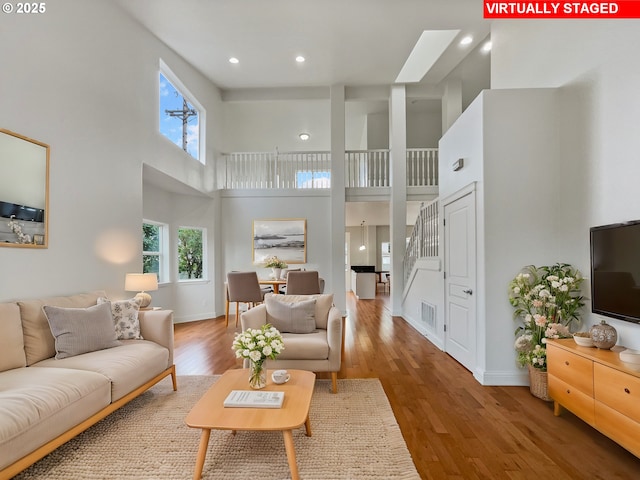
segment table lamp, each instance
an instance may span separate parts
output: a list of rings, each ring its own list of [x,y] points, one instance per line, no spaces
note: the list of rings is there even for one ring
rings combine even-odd
[[[153,291],[158,290],[157,273],[131,273],[126,274],[125,283],[125,291],[138,291],[134,298],[139,302],[140,308],[147,308],[151,302],[151,295],[146,291]]]

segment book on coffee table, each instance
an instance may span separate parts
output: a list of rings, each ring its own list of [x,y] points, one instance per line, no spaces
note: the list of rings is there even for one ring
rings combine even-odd
[[[224,407],[265,408],[281,408],[284,397],[284,392],[280,391],[264,391],[242,390],[232,390],[223,402]]]

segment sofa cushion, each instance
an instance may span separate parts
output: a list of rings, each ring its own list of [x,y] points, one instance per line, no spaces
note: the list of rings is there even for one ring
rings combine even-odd
[[[28,367],[0,373],[2,388],[0,388],[0,470],[30,453],[36,448],[55,438],[93,415],[110,404],[111,398],[111,386],[108,378],[98,373],[60,368],[36,368]]]
[[[280,301],[285,302],[293,303],[311,299],[316,299],[316,310],[315,312],[316,328],[326,329],[327,327],[329,311],[333,305],[333,294],[296,295],[280,295],[273,294],[265,296],[265,302],[267,298],[274,298]]]
[[[96,305],[98,296],[106,296],[104,292],[100,291],[69,296],[38,299],[21,301],[17,302],[20,308],[24,338],[24,344],[27,366],[41,360],[55,356],[55,342],[45,315],[42,308],[45,305],[82,308]]]
[[[112,401],[116,401],[164,371],[168,368],[169,350],[153,342],[145,340],[123,340],[120,346],[110,349],[100,350],[58,360],[52,358],[36,363],[32,368],[62,368],[78,370],[85,370],[98,373],[110,380]]]
[[[116,337],[111,311],[110,303],[105,303],[85,308],[71,308],[57,307],[45,305],[43,308],[55,340],[56,359],[61,359],[93,351],[111,348],[121,344]]]
[[[138,318],[139,308],[138,302],[134,299],[115,301],[111,301],[104,297],[98,297],[97,304],[110,303],[116,334],[118,340],[137,339],[143,339],[140,330],[140,323]]]
[[[26,358],[24,348],[22,327],[19,306],[15,303],[0,303],[0,329],[2,333],[0,336],[0,372],[7,370],[26,366]]]
[[[315,312],[316,306],[316,299],[308,299],[297,302],[284,302],[279,300],[277,296],[265,297],[267,322],[283,333],[290,333],[305,334],[313,332],[316,328]]]

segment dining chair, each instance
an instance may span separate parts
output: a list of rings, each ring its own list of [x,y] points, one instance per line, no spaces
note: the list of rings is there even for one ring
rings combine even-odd
[[[229,303],[236,302],[236,326],[238,325],[239,319],[239,307],[240,303],[246,303],[249,309],[257,304],[263,302],[264,298],[264,294],[259,283],[257,273],[255,272],[230,272],[227,274],[226,301],[225,316],[226,326],[228,326],[229,316]]]
[[[390,273],[386,272],[382,272],[381,275],[381,283],[383,284],[385,293],[388,289],[390,293],[390,277],[391,277]]]
[[[287,276],[287,286],[286,291],[287,295],[301,295],[318,294],[322,293],[318,271],[290,271]]]

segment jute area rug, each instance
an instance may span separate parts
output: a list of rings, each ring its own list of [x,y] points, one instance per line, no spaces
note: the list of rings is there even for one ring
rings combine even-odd
[[[179,376],[178,391],[172,392],[170,379],[165,379],[153,388],[47,456],[17,476],[15,480],[38,479],[64,480],[75,479],[190,479],[193,475],[201,430],[187,427],[183,421],[191,408],[218,377],[212,376]],[[420,479],[382,387],[378,379],[338,380],[338,394],[330,394],[330,380],[317,380],[310,412],[312,436],[306,438],[303,427],[294,431],[294,442],[301,479],[323,480],[342,479]],[[281,432],[239,432],[235,435],[228,431],[212,430],[202,479],[249,480],[289,479],[290,473]]]

